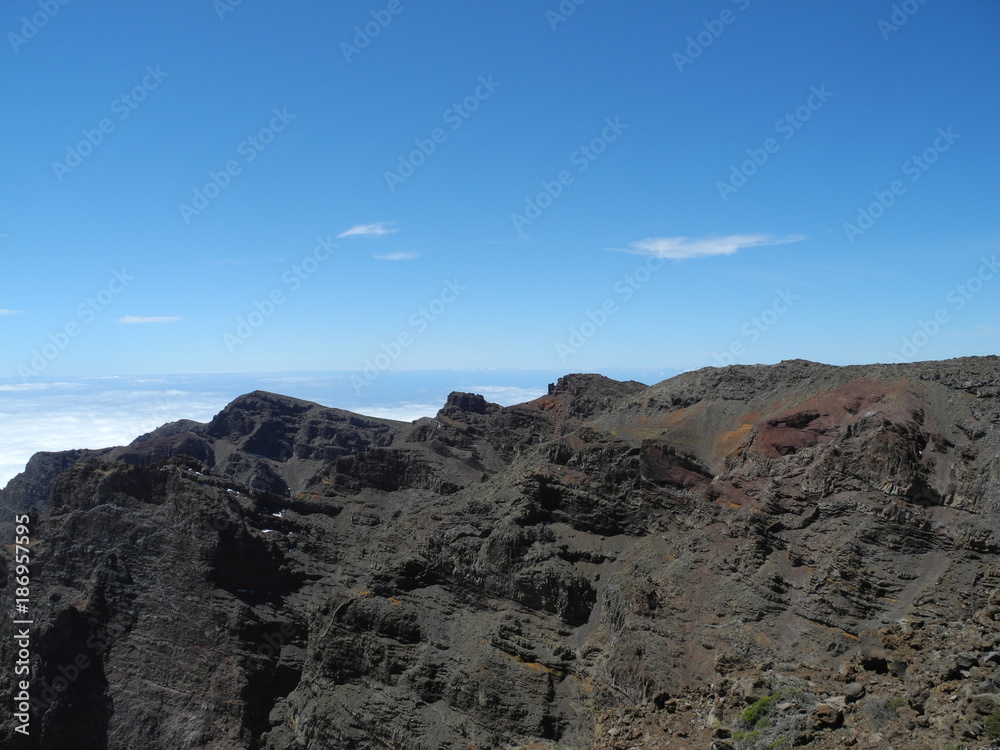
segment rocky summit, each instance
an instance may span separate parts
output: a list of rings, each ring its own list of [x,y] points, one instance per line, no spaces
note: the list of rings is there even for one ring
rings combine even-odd
[[[18,644],[11,633],[0,640],[0,747],[37,749],[466,750],[470,748],[728,750],[793,747],[916,750],[998,747],[1000,711],[1000,358],[988,357],[901,365],[835,367],[803,361],[693,371],[651,386],[590,375],[567,375],[535,401],[503,408],[473,393],[452,393],[436,416],[402,424],[259,391],[238,398],[206,424],[184,421],[166,425],[124,447],[37,454],[0,495],[5,548],[4,591],[13,599],[15,517],[28,514],[31,540],[30,734],[16,732]]]

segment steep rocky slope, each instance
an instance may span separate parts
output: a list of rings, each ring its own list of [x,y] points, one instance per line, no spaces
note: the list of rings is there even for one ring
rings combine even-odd
[[[1000,720],[1000,358],[969,358],[944,362],[839,368],[801,361],[696,371],[650,386],[589,375],[567,375],[534,402],[503,408],[474,394],[453,393],[436,417],[409,424],[375,419],[260,391],[238,398],[207,424],[173,422],[120,448],[39,455],[0,495],[5,542],[11,542],[13,514],[31,515],[33,713],[29,738],[15,734],[13,666],[18,649],[10,637],[0,638],[0,747],[36,748],[464,749],[469,748],[903,748],[986,747]],[[13,590],[10,551],[3,571],[9,599]]]

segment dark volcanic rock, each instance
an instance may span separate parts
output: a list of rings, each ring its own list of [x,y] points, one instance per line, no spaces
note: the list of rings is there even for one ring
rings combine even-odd
[[[700,370],[651,386],[588,375],[566,375],[536,401],[504,408],[475,394],[452,393],[436,417],[409,424],[362,416],[260,391],[238,398],[207,424],[177,421],[116,449],[38,455],[0,495],[5,543],[14,540],[13,514],[30,514],[32,541],[31,736],[14,735],[12,668],[0,680],[0,748],[247,748],[258,750],[349,748],[696,748],[700,747],[935,748],[956,742],[985,747],[987,721],[1000,703],[1000,404],[1000,359],[969,358],[945,362],[838,368],[797,360],[776,365]],[[18,657],[11,637],[2,638],[0,660],[11,666]],[[0,571],[12,592],[10,559]]]

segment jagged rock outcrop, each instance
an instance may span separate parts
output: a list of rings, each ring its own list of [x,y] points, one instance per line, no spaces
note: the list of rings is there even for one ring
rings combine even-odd
[[[29,513],[32,539],[32,718],[29,738],[14,734],[12,672],[5,668],[0,686],[0,746],[34,748],[249,748],[256,750],[343,748],[745,748],[768,747],[939,749],[948,744],[986,746],[1000,718],[1000,359],[988,357],[928,363],[837,368],[803,361],[696,371],[650,386],[589,375],[566,375],[536,401],[503,408],[475,394],[452,393],[436,417],[409,424],[362,416],[264,392],[241,396],[207,424],[173,422],[121,448],[38,455],[0,495],[8,543],[14,514]],[[13,665],[17,649],[9,636],[0,640],[0,660]],[[2,572],[10,592],[10,554]]]

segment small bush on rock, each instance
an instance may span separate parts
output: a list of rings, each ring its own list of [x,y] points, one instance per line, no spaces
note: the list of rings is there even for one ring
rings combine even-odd
[[[1000,738],[1000,708],[996,708],[986,719],[984,723],[984,728],[987,736],[991,739]]]

